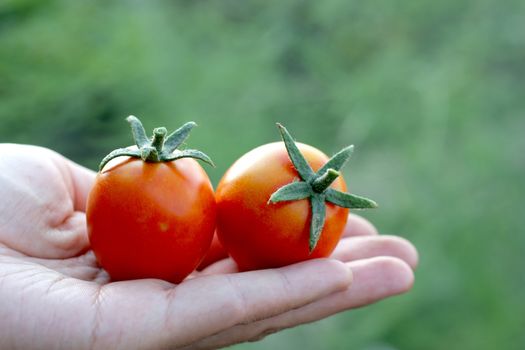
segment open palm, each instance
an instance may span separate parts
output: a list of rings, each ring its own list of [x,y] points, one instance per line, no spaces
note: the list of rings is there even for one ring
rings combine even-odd
[[[155,279],[117,282],[111,282],[108,275],[98,266],[87,240],[85,225],[85,201],[94,179],[94,173],[47,149],[31,146],[1,144],[0,153],[0,348],[66,348],[215,348],[239,342],[258,339],[275,331],[320,319],[341,311],[365,305],[410,289],[413,281],[412,269],[417,263],[417,253],[410,243],[395,236],[379,236],[371,224],[352,214],[344,236],[331,259],[318,259],[282,268],[238,273],[231,259],[219,261],[177,285]]]

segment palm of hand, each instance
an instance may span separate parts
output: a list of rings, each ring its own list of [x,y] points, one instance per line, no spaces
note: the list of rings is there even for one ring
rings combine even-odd
[[[87,240],[85,228],[85,201],[94,177],[93,173],[46,149],[30,146],[0,145],[0,299],[3,305],[0,309],[0,348],[120,348],[195,347],[212,348],[257,338],[280,329],[319,319],[343,310],[364,305],[409,290],[413,275],[407,264],[415,266],[418,255],[409,243],[399,238],[377,236],[371,226],[358,217],[350,217],[352,224],[333,257],[338,260],[326,259],[307,262],[279,269],[236,273],[234,263],[228,259],[218,262],[176,286],[167,282],[153,279],[111,283],[107,274],[98,266]],[[378,257],[382,255],[398,257]]]

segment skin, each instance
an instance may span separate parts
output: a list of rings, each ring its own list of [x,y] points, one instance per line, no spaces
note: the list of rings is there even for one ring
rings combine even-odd
[[[210,245],[215,227],[215,204],[214,191],[207,175],[200,165],[193,159],[180,159],[172,162],[150,163],[144,162],[140,159],[122,157],[105,167],[104,171],[97,176],[87,202],[87,224],[89,241],[98,261],[114,280],[121,280],[145,278],[160,278],[178,284],[195,269],[206,253]]]
[[[210,349],[260,338],[270,333],[323,318],[342,311],[363,306],[409,290],[413,282],[413,269],[417,263],[417,252],[409,242],[398,237],[379,235],[372,225],[360,217],[350,215],[343,238],[330,259],[316,259],[282,268],[238,273],[232,259],[220,260],[198,274],[192,275],[178,285],[153,279],[111,282],[107,274],[98,265],[89,245],[86,232],[85,211],[86,198],[95,178],[94,173],[71,162],[50,150],[31,146],[0,144],[0,301],[0,349],[159,349]]]
[[[309,253],[309,244],[311,212],[310,204],[308,199],[271,204],[267,203],[271,195],[282,186],[299,180],[299,176],[291,162],[283,142],[277,142],[260,146],[245,154],[230,167],[221,180],[216,191],[217,208],[218,212],[217,232],[220,240],[241,270],[249,270],[279,267],[306,260],[329,256],[335,248],[344,230],[348,215],[348,209],[339,207],[331,203],[326,203],[326,220],[318,242],[314,250]],[[300,143],[296,143],[299,149],[314,171],[322,167],[329,159],[325,154],[313,147]],[[346,185],[341,175],[330,186],[335,189],[346,193]]]

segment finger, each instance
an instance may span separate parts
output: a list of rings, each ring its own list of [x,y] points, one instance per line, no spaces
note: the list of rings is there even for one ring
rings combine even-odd
[[[49,250],[50,257],[57,258],[67,258],[78,255],[87,250],[89,245],[86,228],[86,219],[85,214],[87,197],[93,185],[96,173],[70,160],[55,152],[51,151],[55,164],[63,175],[65,182],[67,183],[73,205],[73,211],[61,222],[53,229],[46,234],[46,238],[51,244],[53,252]]]
[[[95,178],[96,173],[92,171],[71,161],[67,160],[66,165],[68,167],[71,177],[73,188],[73,194],[74,206],[75,210],[81,211],[85,212],[86,209],[87,197],[93,185]]]
[[[367,220],[357,215],[351,213],[348,217],[348,220],[343,233],[343,242],[345,237],[362,236],[373,236],[378,235],[376,228]],[[202,270],[202,273],[206,275],[210,274],[225,273],[231,273],[238,272],[238,267],[232,259],[224,259],[208,266]],[[344,244],[345,247],[338,248],[343,252],[336,254],[344,254],[344,250],[346,250],[348,244]],[[336,253],[338,249],[336,247]]]
[[[322,299],[297,309],[288,311],[276,316],[254,322],[250,324],[238,325],[228,330],[202,340],[194,345],[203,348],[216,348],[238,342],[258,340],[267,335],[283,329],[319,320],[342,311],[367,305],[391,296],[407,292],[412,286],[414,277],[411,268],[405,263],[399,259],[387,257],[379,257],[347,263],[353,272],[353,279],[352,286],[345,291],[337,292]]]
[[[68,258],[76,256],[86,251],[89,247],[89,243],[86,230],[86,216],[84,212],[75,211],[69,215],[57,226],[49,229],[41,234],[48,246],[45,251],[41,252],[38,257],[45,258],[53,258],[57,259],[62,258]]]
[[[416,269],[418,262],[418,254],[416,248],[407,240],[401,237],[384,235],[378,236],[361,236],[342,239],[338,244],[331,257],[345,262],[381,256],[389,256],[398,258],[406,262],[411,268]]]
[[[355,214],[349,213],[348,220],[342,235],[343,237],[362,236],[377,235],[378,232],[374,225],[364,218]]]
[[[292,311],[283,316],[278,322],[285,327],[315,321],[345,310],[357,308],[377,302],[388,297],[404,293],[408,291],[412,288],[414,280],[414,275],[412,269],[403,261],[399,259],[391,257],[376,257],[347,263],[354,275],[354,280],[351,288],[341,292],[336,293],[304,307],[304,308]]]
[[[238,267],[234,260],[231,258],[226,258],[228,259],[223,259],[216,262],[210,265],[201,271],[200,275],[229,274],[239,272]]]
[[[51,227],[39,225],[32,225],[31,221],[19,225],[26,230],[26,235],[17,235],[7,236],[5,244],[11,250],[16,251],[21,255],[35,258],[48,259],[64,259],[74,257],[88,250],[89,244],[86,232],[86,222],[85,214],[80,212],[73,212],[65,215],[67,215],[62,221],[55,226]]]
[[[113,329],[102,335],[106,341],[106,348],[120,341],[119,346],[123,348],[136,347],[165,348],[185,345],[217,333],[236,325],[270,317],[305,305],[339,291],[347,289],[351,281],[350,269],[344,264],[336,260],[318,259],[278,269],[263,270],[224,275],[208,276],[189,280],[173,288],[167,288],[164,293],[159,294],[153,287],[143,290],[137,285],[138,281],[114,283],[104,287],[103,300],[104,309],[99,315],[101,320],[98,329]],[[147,337],[151,342],[145,343]]]
[[[73,202],[74,210],[85,212],[86,208],[87,197],[93,185],[96,174],[95,172],[76,163],[56,152],[45,148],[38,148],[38,151],[43,153],[50,157],[61,174],[68,187]]]
[[[0,150],[2,154],[0,187],[4,196],[0,202],[0,238],[5,245],[26,255],[44,258],[63,258],[73,256],[86,250],[88,244],[85,229],[85,216],[74,208],[75,187],[72,174],[81,173],[80,166],[74,165],[71,172],[68,167],[68,161],[57,153],[43,147],[4,144]],[[83,176],[90,173],[84,169]]]

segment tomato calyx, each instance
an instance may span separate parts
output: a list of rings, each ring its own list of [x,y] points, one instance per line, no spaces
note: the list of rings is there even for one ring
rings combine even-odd
[[[298,148],[288,130],[282,125],[277,123],[281,136],[287,150],[289,157],[301,180],[290,183],[281,187],[272,194],[268,203],[276,203],[286,201],[292,201],[304,199],[309,199],[312,213],[310,225],[309,250],[310,253],[314,250],[318,242],[325,223],[326,213],[326,203],[327,201],[341,207],[357,209],[377,208],[377,203],[370,199],[336,190],[330,187],[340,174],[339,170],[345,165],[353,152],[354,147],[351,145],[343,149],[330,158],[317,172],[314,172]]]
[[[148,138],[142,124],[138,118],[134,116],[129,116],[126,119],[130,124],[136,148],[127,147],[114,150],[104,157],[99,166],[99,171],[102,171],[103,167],[111,160],[117,157],[124,156],[139,158],[146,162],[167,162],[183,158],[192,158],[197,159],[214,166],[212,160],[204,153],[200,151],[192,149],[178,150],[178,148],[188,137],[190,132],[197,124],[193,122],[188,122],[167,136],[167,129],[163,127],[154,128],[152,138]]]

